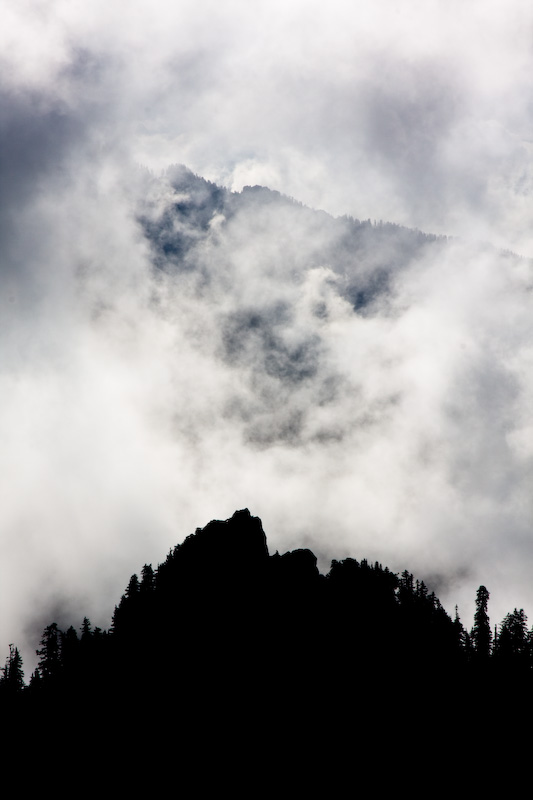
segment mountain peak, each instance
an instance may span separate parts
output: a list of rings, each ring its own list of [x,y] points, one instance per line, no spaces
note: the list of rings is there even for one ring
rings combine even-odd
[[[265,534],[260,519],[251,515],[249,508],[236,511],[228,520],[212,520],[203,528],[197,528],[194,534],[188,536],[179,547],[180,554],[206,564],[230,566],[232,570],[241,563],[259,562],[268,559],[268,552]]]

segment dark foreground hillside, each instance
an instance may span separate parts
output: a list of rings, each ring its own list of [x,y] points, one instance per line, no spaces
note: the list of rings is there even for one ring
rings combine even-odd
[[[173,549],[155,572],[149,564],[133,576],[113,615],[111,631],[94,630],[86,618],[79,635],[73,628],[61,632],[54,622],[45,628],[38,653],[39,666],[28,687],[23,688],[18,652],[13,648],[4,669],[1,698],[4,715],[14,713],[27,725],[45,725],[51,742],[67,734],[112,736],[151,757],[170,749],[193,765],[207,759],[253,761],[267,749],[281,760],[334,756],[353,759],[355,747],[374,760],[380,751],[404,757],[409,747],[426,748],[424,731],[446,730],[453,723],[460,738],[470,725],[477,726],[490,705],[487,693],[499,691],[512,675],[514,689],[530,683],[530,656],[508,649],[506,657],[491,647],[484,586],[478,591],[476,624],[470,636],[457,618],[451,619],[434,595],[407,571],[398,576],[382,566],[354,560],[334,561],[327,576],[319,574],[315,555],[307,549],[269,556],[261,521],[243,509],[226,521],[212,521]]]

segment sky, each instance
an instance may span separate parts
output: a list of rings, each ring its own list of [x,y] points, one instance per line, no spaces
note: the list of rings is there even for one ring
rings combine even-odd
[[[528,0],[410,0],[209,2],[34,0],[0,0],[0,457],[0,652],[12,641],[22,647],[27,665],[45,623],[78,624],[85,613],[104,628],[132,572],[163,560],[170,547],[203,524],[244,507],[262,518],[271,551],[310,545],[325,567],[332,557],[377,558],[392,568],[413,570],[435,589],[451,614],[456,602],[465,621],[471,620],[476,588],[483,582],[492,594],[488,610],[495,623],[516,606],[533,615],[532,563],[533,347],[531,312],[533,93],[533,10]],[[176,162],[236,192],[248,185],[263,184],[331,214],[396,223],[459,238],[447,251],[420,259],[398,277],[393,298],[370,317],[355,316],[337,288],[329,264],[311,267],[295,282],[288,281],[284,249],[265,220],[221,232],[220,220],[213,219],[196,263],[211,277],[208,291],[189,276],[154,278],[152,254],[136,216],[147,186],[140,166],[157,177]],[[233,359],[223,347],[229,324],[260,305],[263,314],[292,309],[274,324],[287,352],[313,354],[313,366],[294,383],[264,371],[266,340],[251,336]],[[511,264],[475,244],[484,240],[527,257]],[[162,178],[151,209],[157,217],[172,203],[170,189]],[[290,231],[304,255],[315,232],[303,227]],[[283,413],[305,419],[296,439]],[[318,300],[329,310],[324,321],[310,313]],[[332,383],[341,388],[326,402],[324,392]]]

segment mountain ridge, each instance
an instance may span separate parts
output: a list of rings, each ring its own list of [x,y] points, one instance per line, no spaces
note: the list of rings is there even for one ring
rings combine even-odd
[[[476,656],[474,632],[468,634],[457,616],[452,620],[433,593],[405,569],[401,576],[380,565],[348,558],[341,561],[334,559],[326,576],[318,572],[316,555],[307,547],[269,556],[266,536],[260,519],[244,508],[225,520],[212,520],[176,545],[156,570],[145,563],[140,581],[134,574],[114,613],[111,631],[94,630],[86,617],[80,640],[72,627],[61,632],[55,622],[45,627],[41,644],[39,665],[23,695],[47,698],[94,689],[108,697],[110,675],[123,675],[121,692],[153,690],[153,668],[160,662],[178,665],[188,681],[195,681],[212,658],[206,654],[219,651],[219,667],[229,680],[234,680],[227,673],[246,652],[266,681],[280,650],[295,662],[292,667],[310,670],[309,681],[316,681],[325,664],[315,649],[320,641],[328,641],[334,670],[356,658],[361,676],[394,670],[420,677],[430,668],[433,676],[451,671],[465,680],[465,670],[474,668],[482,656]],[[0,685],[4,699],[21,692],[20,665],[16,662],[19,687],[9,692],[9,667],[14,654],[10,653]],[[519,669],[524,656],[510,642],[504,663]],[[125,676],[133,655],[144,671],[143,679],[135,669],[132,683]],[[153,645],[158,642],[159,662],[153,662]],[[184,663],[180,652],[187,652],[191,663]],[[482,586],[485,609],[489,593]],[[533,665],[533,646],[528,657]]]

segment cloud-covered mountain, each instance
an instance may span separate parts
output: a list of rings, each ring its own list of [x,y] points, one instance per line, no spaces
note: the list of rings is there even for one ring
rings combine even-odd
[[[244,451],[255,454],[259,492],[266,465],[267,491],[277,494],[279,473],[293,493],[274,501],[276,523],[285,530],[287,515],[297,519],[298,536],[323,553],[325,565],[333,546],[366,546],[379,558],[392,551],[422,570],[431,571],[438,584],[480,577],[494,556],[516,575],[522,568],[514,560],[528,536],[529,428],[527,422],[528,307],[532,284],[532,262],[486,245],[429,235],[388,223],[335,218],[258,185],[230,193],[180,167],[172,167],[162,179],[147,179],[140,217],[162,290],[157,301],[172,317],[177,294],[185,308],[194,342],[223,372],[225,390],[214,400],[219,425],[234,433]],[[186,426],[190,434],[196,428],[193,417]]]
[[[116,593],[140,562],[152,560],[204,522],[246,506],[263,519],[274,549],[310,546],[325,568],[331,555],[365,557],[416,572],[467,620],[476,586],[486,583],[496,619],[514,606],[533,609],[530,581],[533,465],[531,262],[474,242],[479,240],[531,255],[531,9],[525,0],[454,7],[450,2],[309,3],[301,0],[216,3],[205,0],[71,4],[30,0],[7,8],[0,36],[0,170],[0,475],[0,651],[26,631],[29,650],[48,619],[67,625],[83,612],[103,627]],[[174,162],[184,163],[218,186],[179,168],[165,169]],[[256,183],[298,198],[304,206]]]
[[[95,618],[114,590],[115,574],[146,550],[189,533],[188,520],[246,502],[268,521],[274,548],[312,546],[325,569],[333,555],[362,555],[415,569],[449,602],[471,600],[476,582],[503,584],[498,571],[505,565],[521,603],[527,607],[529,570],[524,568],[530,517],[531,438],[527,418],[531,388],[528,373],[532,262],[493,248],[425,234],[388,223],[333,217],[259,185],[231,193],[179,166],[156,178],[143,169],[134,174],[113,210],[129,208],[129,228],[112,237],[116,267],[100,269],[92,253],[102,251],[108,223],[91,227],[104,237],[99,243],[77,241],[60,297],[68,289],[75,315],[56,297],[58,314],[50,327],[51,291],[35,305],[43,314],[26,323],[27,340],[3,380],[11,384],[4,424],[5,457],[24,452],[26,470],[14,476],[12,499],[2,510],[5,529],[36,543],[35,558],[13,541],[10,555],[36,582],[41,568],[51,590],[46,614],[73,614],[93,594]],[[16,604],[33,621],[30,587],[23,581]],[[104,555],[111,573],[93,582]]]
[[[253,446],[289,445],[293,447],[343,441],[357,430],[369,429],[397,399],[395,390],[362,400],[364,380],[357,369],[358,356],[368,359],[365,328],[380,320],[397,317],[398,285],[410,267],[443,254],[446,239],[385,223],[339,218],[309,208],[264,186],[247,187],[235,194],[194,175],[184,167],[172,167],[161,180],[147,179],[146,196],[139,217],[149,244],[151,260],[166,287],[179,288],[180,299],[196,306],[199,317],[209,316],[209,324],[195,334],[235,381],[220,413],[224,419],[241,427],[243,440]],[[334,330],[340,333],[344,325],[351,334],[344,343],[331,341]],[[354,346],[354,362],[345,365],[343,351]],[[360,334],[351,327],[360,324]]]

